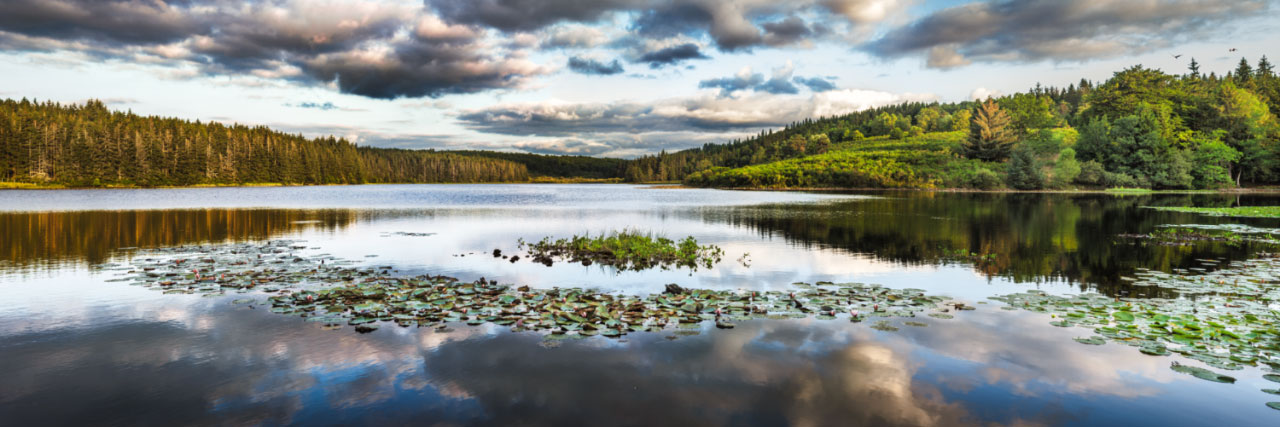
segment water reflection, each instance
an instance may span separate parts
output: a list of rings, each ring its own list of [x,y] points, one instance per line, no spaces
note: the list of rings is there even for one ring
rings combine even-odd
[[[405,423],[512,425],[575,425],[607,423],[622,425],[1010,425],[1079,423],[1193,424],[1210,419],[1233,425],[1264,425],[1268,414],[1253,386],[1208,383],[1168,371],[1168,359],[1143,356],[1124,346],[1087,347],[1070,341],[1071,332],[1026,318],[1032,314],[979,310],[971,322],[921,319],[930,325],[886,333],[843,321],[751,321],[733,330],[712,330],[671,341],[663,333],[635,333],[620,341],[598,337],[546,347],[540,335],[458,325],[452,333],[390,327],[365,335],[323,330],[317,325],[256,310],[236,309],[226,302],[185,296],[156,302],[147,309],[180,313],[165,322],[141,318],[39,334],[13,333],[0,342],[0,365],[20,368],[0,377],[0,417],[15,425],[82,424]],[[1185,406],[1196,415],[1186,418],[1182,410],[1142,411],[1136,420],[1134,408]],[[1214,396],[1211,404],[1196,396]]]
[[[33,213],[23,212],[0,212],[0,242],[5,242],[0,251],[0,266],[50,269],[70,264],[98,264],[121,252],[120,248],[154,248],[213,242],[262,240],[307,230],[333,231],[348,226],[361,217],[360,211],[345,209],[312,210],[254,209],[186,209],[178,210],[61,211]]]
[[[883,198],[817,205],[774,205],[705,211],[705,220],[750,227],[766,235],[778,235],[807,247],[834,248],[909,265],[934,265],[950,262],[972,263],[977,271],[992,277],[1006,277],[1022,283],[1066,280],[1111,294],[1119,292],[1145,293],[1158,289],[1128,289],[1120,278],[1140,267],[1167,271],[1197,265],[1198,259],[1217,258],[1240,260],[1269,246],[1253,243],[1234,245],[1200,242],[1185,246],[1164,246],[1117,236],[1152,232],[1160,225],[1178,223],[1212,224],[1243,221],[1156,211],[1147,206],[1216,205],[1241,196],[1203,194],[1120,197],[1104,195],[1032,194],[882,193]],[[957,258],[956,252],[980,254],[982,259]],[[1242,220],[1274,227],[1276,220]]]

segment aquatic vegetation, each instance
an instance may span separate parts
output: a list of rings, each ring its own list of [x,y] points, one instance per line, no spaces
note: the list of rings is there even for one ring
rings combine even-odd
[[[1280,206],[1239,206],[1235,207],[1153,207],[1157,210],[1190,213],[1195,213],[1212,216],[1243,217],[1272,218],[1280,218]]]
[[[625,230],[595,236],[585,235],[553,240],[550,236],[531,244],[520,239],[519,247],[528,250],[529,256],[535,262],[551,265],[556,259],[589,265],[594,263],[613,267],[623,270],[642,270],[655,267],[667,268],[674,266],[693,268],[703,267],[710,268],[722,258],[723,250],[714,245],[701,245],[691,236],[678,241],[647,233]]]
[[[797,292],[765,292],[687,289],[670,283],[663,293],[644,296],[623,295],[576,288],[533,289],[527,286],[516,287],[481,278],[470,283],[449,277],[424,275],[403,278],[389,266],[357,268],[327,255],[301,256],[295,252],[306,248],[291,241],[276,241],[261,245],[246,244],[188,247],[155,251],[154,256],[140,258],[130,266],[112,266],[125,274],[119,280],[169,293],[221,296],[228,292],[265,294],[265,301],[232,300],[233,304],[252,308],[254,301],[275,313],[299,316],[333,329],[351,325],[359,332],[371,332],[387,321],[403,326],[447,328],[449,324],[508,326],[517,331],[546,331],[553,335],[618,337],[632,332],[695,328],[705,321],[714,321],[717,328],[734,328],[733,320],[816,318],[827,320],[845,317],[856,323],[866,318],[913,317],[919,315],[948,316],[947,312],[974,309],[970,306],[915,289],[890,289],[876,284],[846,283],[799,284]]]
[[[1123,234],[1118,237],[1149,240],[1161,245],[1179,246],[1188,245],[1195,242],[1221,242],[1230,245],[1238,245],[1246,239],[1241,235],[1229,230],[1214,230],[1202,229],[1180,226],[1161,228],[1147,234]]]
[[[990,298],[1008,304],[1007,308],[1051,314],[1055,326],[1092,328],[1096,336],[1074,339],[1082,344],[1099,345],[1111,342],[1135,347],[1144,354],[1155,356],[1180,355],[1218,369],[1240,370],[1247,366],[1265,366],[1280,373],[1280,276],[1280,256],[1264,254],[1259,258],[1215,266],[1216,270],[1193,273],[1189,270],[1177,269],[1170,273],[1142,269],[1128,280],[1135,286],[1157,286],[1178,291],[1180,298],[1115,298],[1097,294],[1059,296],[1033,291]],[[1170,369],[1210,381],[1232,383],[1236,379],[1212,371],[1175,362]],[[1204,260],[1205,265],[1221,264],[1213,260]]]

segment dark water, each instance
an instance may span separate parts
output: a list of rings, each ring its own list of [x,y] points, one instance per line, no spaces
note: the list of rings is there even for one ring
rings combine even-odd
[[[167,295],[116,281],[102,263],[123,263],[150,248],[288,238],[303,240],[315,250],[370,265],[392,265],[405,274],[446,274],[466,280],[482,277],[543,288],[575,286],[638,294],[660,292],[666,282],[694,288],[780,290],[797,281],[852,281],[919,288],[977,304],[990,296],[1033,289],[1062,294],[1090,292],[1129,296],[1170,295],[1158,289],[1129,289],[1120,278],[1140,267],[1165,270],[1199,265],[1199,259],[1243,260],[1272,246],[1207,243],[1171,248],[1118,237],[1176,223],[1238,223],[1274,229],[1280,221],[1224,219],[1154,211],[1147,206],[1277,204],[1270,196],[1173,195],[1143,196],[889,192],[851,195],[657,189],[627,186],[431,185],[232,189],[0,192],[0,425],[159,424],[725,425],[1277,425],[1280,413],[1263,405],[1279,399],[1258,390],[1280,386],[1263,380],[1257,367],[1231,373],[1237,384],[1215,384],[1169,370],[1171,361],[1200,365],[1180,358],[1146,356],[1125,345],[1081,346],[1071,338],[1091,335],[1087,329],[1052,327],[1044,314],[998,310],[994,301],[950,320],[923,319],[929,325],[886,332],[841,320],[757,320],[723,331],[706,324],[700,334],[672,339],[665,333],[632,333],[620,341],[603,337],[548,343],[538,333],[459,325],[451,331],[386,327],[369,334],[322,330],[318,324],[230,304],[236,296]],[[712,269],[627,272],[565,264],[510,263],[485,254],[496,248],[514,252],[517,241],[622,228],[686,237],[725,248],[725,260]],[[960,250],[987,255],[980,260],[953,256]]]

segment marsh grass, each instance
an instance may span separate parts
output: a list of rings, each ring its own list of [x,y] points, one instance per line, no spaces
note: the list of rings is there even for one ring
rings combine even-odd
[[[610,266],[623,270],[643,270],[656,267],[667,268],[673,266],[694,268],[711,268],[722,259],[723,250],[714,245],[701,245],[691,236],[677,241],[658,235],[629,230],[606,232],[596,236],[588,235],[575,235],[570,238],[554,239],[546,237],[540,241],[531,243],[520,240],[520,248],[527,250],[534,261],[546,264],[557,258],[587,265],[594,263]]]

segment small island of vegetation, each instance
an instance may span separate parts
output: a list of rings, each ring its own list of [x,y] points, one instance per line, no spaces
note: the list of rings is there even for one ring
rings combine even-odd
[[[671,266],[684,267],[695,269],[699,267],[710,268],[722,258],[724,250],[714,245],[701,245],[691,236],[677,241],[648,233],[626,230],[594,235],[575,235],[570,238],[554,239],[548,236],[537,242],[531,243],[520,240],[519,247],[528,250],[529,255],[534,261],[550,265],[556,258],[586,265],[597,264],[614,267],[620,270],[633,270],[638,271],[656,267],[667,268]]]

